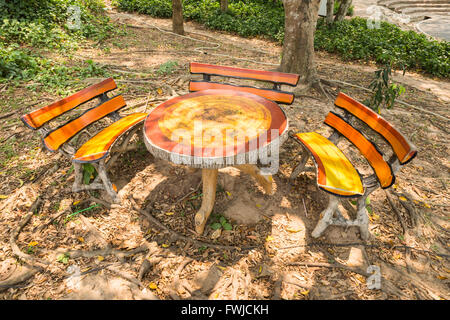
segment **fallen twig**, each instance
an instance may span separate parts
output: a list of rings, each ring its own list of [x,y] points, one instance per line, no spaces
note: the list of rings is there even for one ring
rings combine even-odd
[[[399,220],[404,234],[406,233],[407,229],[405,222],[400,212],[396,207],[393,200],[391,195],[389,191],[385,190],[385,192],[387,199],[390,204],[390,205],[396,214]]]
[[[200,181],[195,189],[186,194],[179,199],[175,202],[175,205],[179,203],[191,195],[199,190],[202,184],[202,181]]]
[[[128,251],[117,250],[108,246],[106,248],[97,250],[90,251],[78,250],[73,250],[65,251],[65,254],[69,255],[73,259],[81,257],[92,258],[92,257],[103,256],[113,255],[120,259],[126,258],[135,254],[147,251],[149,249],[147,245],[143,245]]]
[[[18,113],[16,112],[18,111],[12,111],[14,112],[10,112],[5,114],[0,115],[0,119],[3,119],[11,116]]]

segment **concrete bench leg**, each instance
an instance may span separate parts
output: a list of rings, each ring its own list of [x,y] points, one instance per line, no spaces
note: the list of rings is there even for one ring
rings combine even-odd
[[[312,233],[312,237],[316,238],[320,237],[325,230],[329,225],[333,224],[333,217],[338,207],[339,201],[340,200],[336,197],[331,195],[329,197],[329,202],[327,208],[320,214],[320,218],[315,228]]]
[[[93,190],[105,190],[111,198],[114,203],[119,203],[120,199],[115,191],[111,182],[109,179],[107,174],[104,160],[101,160],[98,164],[92,163],[98,173],[97,178],[91,183],[87,185],[83,184],[82,180],[83,176],[83,168],[81,163],[73,163],[74,167],[75,176],[75,180],[71,190],[74,192]]]

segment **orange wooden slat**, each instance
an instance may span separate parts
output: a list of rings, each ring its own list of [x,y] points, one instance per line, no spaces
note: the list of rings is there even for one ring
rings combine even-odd
[[[47,122],[64,113],[76,107],[81,104],[90,100],[103,93],[113,90],[117,88],[116,84],[112,78],[109,78],[101,82],[88,87],[68,97],[47,106],[34,111],[21,117],[22,121],[32,129],[37,129]]]
[[[375,172],[382,188],[388,188],[394,183],[395,177],[389,164],[383,159],[383,155],[379,152],[373,143],[368,140],[357,130],[336,114],[330,112],[325,119],[325,123],[339,132],[357,147],[369,163]]]
[[[144,120],[148,113],[135,113],[124,117],[102,130],[80,147],[75,154],[73,158],[74,162],[96,162],[109,154],[109,150],[113,143],[124,133],[128,130]]]
[[[189,84],[189,91],[198,91],[210,89],[220,89],[237,90],[252,93],[273,101],[285,104],[291,104],[294,100],[294,95],[291,93],[283,92],[267,89],[261,89],[252,87],[238,86],[227,84],[203,81],[191,81]]]
[[[251,79],[266,81],[294,86],[296,86],[299,80],[299,75],[295,74],[278,72],[267,71],[230,67],[199,63],[191,62],[190,65],[190,72],[194,74],[203,74],[224,76],[240,78]]]
[[[87,126],[113,112],[123,108],[126,104],[122,96],[117,96],[96,107],[90,109],[77,118],[50,132],[43,140],[45,146],[51,151],[55,151],[64,143]]]
[[[335,101],[335,105],[340,108],[346,110],[364,122],[375,131],[384,137],[391,146],[400,162],[402,165],[413,159],[417,153],[416,147],[411,143],[397,130],[387,121],[375,112],[364,105],[343,93],[339,93],[337,98]]]
[[[365,192],[359,174],[351,163],[338,147],[326,138],[315,132],[308,133],[297,133],[295,136],[311,153],[317,165],[317,183],[320,188],[326,191],[339,196],[360,196]]]

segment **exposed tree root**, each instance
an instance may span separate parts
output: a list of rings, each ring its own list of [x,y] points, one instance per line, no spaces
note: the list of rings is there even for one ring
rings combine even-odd
[[[18,227],[11,232],[10,240],[10,244],[13,254],[32,266],[38,268],[43,269],[47,268],[50,263],[49,262],[34,258],[27,254],[21,251],[16,242],[16,240],[23,228],[28,224],[36,210],[37,210],[42,202],[41,198],[39,196],[34,202],[30,208],[28,212],[19,224]]]
[[[181,284],[179,278],[181,273],[186,266],[194,260],[185,256],[184,258],[174,274],[171,287],[169,289],[169,294],[173,300],[179,300],[180,298],[177,292],[180,288]]]
[[[32,268],[27,266],[23,266],[21,267],[20,267],[19,271],[14,272],[12,276],[5,280],[0,282],[0,292],[1,292],[10,288],[18,287],[16,286],[21,283],[26,281],[31,278],[37,273],[41,270],[34,268]]]

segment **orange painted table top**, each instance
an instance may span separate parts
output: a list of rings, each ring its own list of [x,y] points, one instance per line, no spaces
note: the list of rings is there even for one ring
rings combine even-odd
[[[249,163],[254,157],[263,152],[273,152],[275,144],[281,145],[287,136],[288,120],[283,110],[274,102],[251,93],[229,90],[210,89],[191,93],[168,100],[157,107],[147,116],[144,125],[144,140],[149,151],[156,156],[177,163],[206,168],[218,168],[230,165]]]

